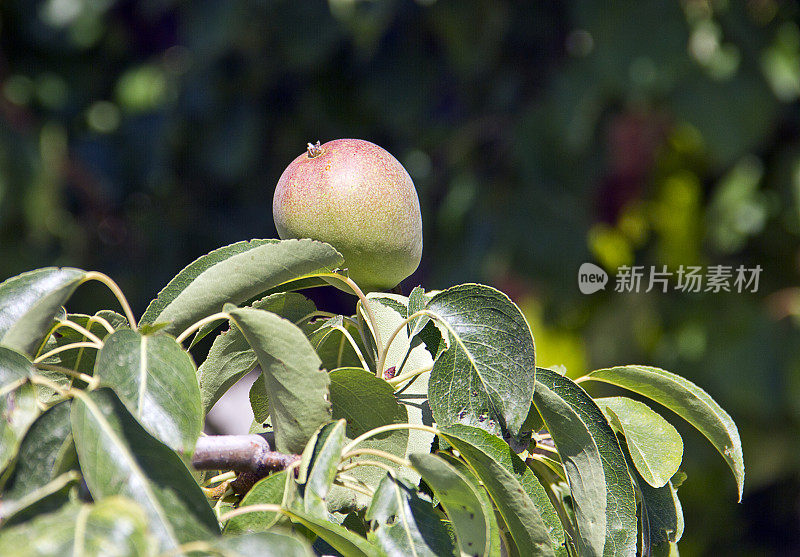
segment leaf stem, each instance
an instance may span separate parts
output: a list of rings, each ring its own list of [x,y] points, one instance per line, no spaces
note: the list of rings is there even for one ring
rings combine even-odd
[[[392,467],[382,462],[373,460],[359,460],[348,463],[339,465],[338,472],[344,472],[350,470],[359,466],[373,466],[381,468],[392,474],[396,472]]]
[[[137,327],[136,319],[133,313],[126,297],[115,281],[105,274],[95,271],[91,271],[86,274],[82,282],[87,282],[93,280],[100,282],[109,288],[119,302],[125,314],[131,328],[135,330]]]
[[[361,448],[359,449],[354,449],[347,452],[342,455],[341,460],[343,461],[358,455],[364,454],[384,458],[400,466],[406,467],[410,467],[411,463],[407,460],[387,452],[376,449],[366,448]]]
[[[412,320],[425,315],[434,319],[438,319],[438,316],[427,310],[421,310],[414,313],[410,316],[404,319],[396,328],[388,338],[385,348],[379,352],[379,360],[376,366],[379,377],[382,377],[384,372],[384,368],[389,349],[396,337]]]
[[[230,471],[218,475],[211,478],[205,481],[206,486],[216,483],[234,479],[236,478],[236,472]]]
[[[374,492],[367,487],[362,486],[357,483],[342,479],[335,479],[334,483],[351,490],[356,491],[365,495],[371,498],[374,497]]]
[[[312,320],[313,318],[320,317],[331,318],[336,317],[336,314],[330,312],[322,311],[313,311],[304,316],[298,320],[294,321],[294,324],[299,326],[301,323]]]
[[[341,326],[335,326],[332,328],[341,332],[344,338],[349,342],[360,361],[362,365],[365,370],[369,370],[369,367],[360,349],[351,334],[347,331],[345,327]],[[340,349],[339,359],[341,363],[342,354]]]
[[[214,321],[223,319],[226,320],[230,319],[230,315],[226,312],[218,312],[197,321],[185,329],[176,339],[177,343],[182,343],[186,338],[206,324]]]
[[[249,505],[232,510],[224,514],[219,517],[219,522],[226,522],[232,518],[245,514],[256,512],[277,512],[283,514],[289,514],[280,505],[274,504],[264,504]]]
[[[369,320],[369,325],[372,330],[376,345],[376,349],[380,352],[381,342],[380,333],[378,329],[377,321],[369,303],[364,293],[352,279],[338,273],[321,273],[314,276],[333,278],[339,280],[351,288],[358,298],[361,304],[364,308]]]
[[[439,430],[432,427],[420,424],[401,423],[399,424],[390,424],[378,427],[368,431],[356,438],[343,448],[342,454],[352,451],[358,444],[371,437],[389,431],[402,430],[402,429],[426,431],[439,436]]]
[[[90,347],[98,349],[102,349],[103,345],[99,345],[93,342],[87,342],[77,342],[57,347],[35,358],[33,363],[37,364],[50,357],[61,352],[72,349],[86,347]]]
[[[74,370],[60,366],[45,364],[37,364],[36,367],[40,369],[55,371],[81,380],[89,385],[89,390],[95,390],[99,385],[99,378]]]
[[[98,323],[106,329],[109,334],[113,334],[115,331],[109,322],[104,318],[95,314],[94,316],[90,316],[88,320],[88,325],[90,329],[92,322]]]
[[[59,320],[57,325],[52,329],[51,334],[61,327],[67,327],[72,329],[79,333],[85,337],[89,340],[94,342],[97,344],[102,346],[104,344],[102,340],[87,329],[80,325],[70,320]],[[92,325],[89,323],[90,327]]]
[[[56,392],[60,395],[64,396],[68,396],[75,393],[73,389],[65,388],[51,380],[47,378],[40,375],[34,375],[29,378],[31,383],[44,386],[49,388]]]
[[[396,386],[405,381],[413,378],[421,374],[432,370],[434,365],[428,365],[399,375],[386,381],[392,386]]]

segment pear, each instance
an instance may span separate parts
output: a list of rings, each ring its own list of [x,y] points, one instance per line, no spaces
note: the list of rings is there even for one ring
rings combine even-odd
[[[421,260],[422,246],[422,223],[418,196],[412,180],[405,168],[386,150],[368,141],[357,139],[338,139],[324,143],[308,144],[308,150],[292,161],[282,174],[276,187],[273,200],[273,217],[280,239],[309,238],[329,243],[343,255],[348,273],[364,292],[391,289],[416,270]]]

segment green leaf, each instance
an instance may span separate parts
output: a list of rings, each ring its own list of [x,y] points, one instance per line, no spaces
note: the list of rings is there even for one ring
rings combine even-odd
[[[35,386],[27,382],[10,389],[14,384],[6,385],[0,392],[0,471],[2,471],[9,465],[16,455],[23,438],[31,425],[38,416],[37,395]]]
[[[344,334],[345,330],[355,343],[364,358],[370,363],[369,354],[360,338],[360,334],[356,325],[339,314],[323,322],[304,323],[300,325],[308,337],[322,361],[323,368],[334,369],[342,367],[359,367],[363,365],[350,341]]]
[[[0,393],[4,393],[21,385],[35,372],[32,362],[24,355],[10,348],[0,346]]]
[[[96,348],[82,347],[61,352],[42,361],[46,364],[55,365],[90,375],[93,373],[97,352]],[[104,310],[92,316],[81,314],[69,314],[65,318],[85,328],[102,340],[109,335],[107,329],[94,319],[98,316],[106,319],[115,330],[127,325],[127,320],[122,316],[111,311]],[[61,326],[56,330],[57,320],[53,325],[44,346],[38,352],[44,353],[61,346],[88,340],[84,335],[75,330],[65,326]],[[44,374],[60,383],[69,383],[73,379],[56,371],[44,371]],[[55,330],[55,334],[51,333]]]
[[[631,365],[598,370],[588,374],[589,379],[609,383],[629,390],[651,399],[672,410],[691,424],[707,437],[729,465],[737,484],[739,498],[741,502],[745,473],[741,443],[738,430],[733,420],[704,390],[686,379],[661,369],[653,367]]]
[[[683,440],[672,425],[646,405],[626,397],[607,397],[594,400],[606,414],[612,426],[623,433],[632,461],[644,480],[655,488],[663,487],[677,471],[682,460],[683,450]]]
[[[455,547],[444,525],[431,503],[422,499],[413,485],[404,480],[386,474],[377,489],[365,517],[373,526],[368,538],[381,547],[388,556],[403,556],[436,557],[455,554]],[[498,552],[500,542],[497,536]],[[498,537],[500,532],[494,532]]]
[[[204,413],[208,412],[225,392],[234,384],[252,370],[258,362],[256,354],[238,328],[234,326],[216,337],[205,360],[198,369],[198,376]],[[268,296],[253,303],[252,307],[274,313],[295,323],[316,309],[315,305],[305,297],[296,293],[281,293]]]
[[[409,337],[408,327],[398,333],[389,349],[386,360],[386,367],[395,367],[395,374],[433,367],[433,360],[430,353],[417,338]],[[428,401],[428,390],[430,371],[417,376],[395,391],[394,396],[406,408],[408,424],[434,425]],[[398,295],[381,293],[371,293],[367,297],[378,323],[378,329],[384,348],[389,337],[406,317],[406,305],[410,300]],[[429,452],[435,434],[426,431],[410,430],[408,434],[408,442],[405,456],[413,452],[425,453]],[[414,474],[403,476],[414,483],[418,482],[418,477]]]
[[[104,557],[111,554],[133,556],[153,556],[153,539],[148,536],[146,514],[132,501],[118,496],[91,504],[70,504],[53,513],[40,515],[23,524],[0,531],[0,554],[21,557],[32,557],[72,555]]]
[[[485,508],[479,495],[473,486],[473,483],[454,467],[440,457],[430,454],[413,454],[408,457],[417,471],[431,488],[450,519],[454,528],[461,553],[469,555],[489,555],[491,551],[489,544],[491,539],[491,530],[488,515],[494,510]]]
[[[193,361],[186,351],[170,336],[163,333],[147,335],[128,329],[122,329],[109,336],[97,358],[95,374],[104,386],[111,387],[128,409],[148,431],[171,448],[183,454],[191,454],[203,427],[203,419],[198,382]]]
[[[0,344],[30,355],[39,347],[54,318],[75,290],[84,280],[87,273],[79,269],[50,267],[28,272],[8,279],[0,285]]]
[[[572,381],[550,370],[538,368],[534,401],[548,428],[564,465],[572,494],[579,533],[578,546],[581,555],[614,555],[627,556],[636,553],[637,527],[635,494],[624,456],[615,435],[602,412],[587,393]]]
[[[335,478],[345,442],[345,419],[324,425],[308,444],[302,455],[298,481],[302,482],[301,491],[303,495],[304,512],[310,514],[317,514],[323,517],[328,516],[324,501],[327,497]]]
[[[383,557],[383,553],[377,546],[358,535],[339,525],[324,519],[304,513],[297,509],[289,509],[284,512],[294,521],[303,525],[326,542],[345,557]]]
[[[36,487],[13,500],[4,498],[3,502],[0,506],[0,520],[4,523],[4,527],[9,525],[23,522],[39,514],[50,512],[59,508],[70,501],[70,495],[73,490],[73,486],[81,479],[81,475],[76,471],[72,470],[59,475],[43,485]]]
[[[183,543],[207,538],[218,531],[217,520],[201,490],[179,456],[159,441],[149,435],[109,389],[99,389],[72,401],[71,418],[74,440],[82,472],[89,490],[96,501],[121,494],[137,502],[146,514],[151,532],[155,535],[162,551],[172,549]]]
[[[269,399],[267,394],[265,378],[263,374],[259,374],[249,390],[249,398],[254,417],[254,421],[262,424],[269,418]]]
[[[285,282],[318,272],[328,272],[343,263],[343,257],[328,244],[307,239],[282,241],[270,239],[239,242],[216,250],[199,258],[178,273],[150,304],[141,319],[142,323],[169,322],[166,331],[177,334],[193,323],[206,316],[220,311],[225,303],[238,304]]]
[[[440,430],[442,434],[467,462],[485,486],[505,521],[521,555],[566,555],[564,532],[557,514],[544,489],[534,474],[506,443],[481,429],[460,425],[454,425]]]
[[[475,472],[471,469],[465,463],[449,453],[443,452],[437,452],[436,455],[458,470],[472,485],[476,494],[478,495],[482,502],[483,507],[487,509],[496,509],[492,512],[487,512],[486,517],[489,523],[489,552],[486,557],[498,557],[502,556],[504,552],[512,543],[506,536],[505,531],[501,531],[500,525],[501,517],[497,515],[496,508],[483,482],[477,477]]]
[[[308,440],[319,427],[330,420],[331,410],[329,400],[329,377],[320,367],[321,361],[301,330],[291,322],[264,310],[226,306],[232,320],[244,335],[247,341],[255,351],[263,373],[269,401],[269,412],[275,432],[276,450],[283,452],[297,453],[303,450]]]
[[[64,471],[64,459],[71,461],[74,454],[74,447],[72,442],[70,418],[70,401],[64,401],[52,407],[36,419],[23,439],[19,449],[16,466],[3,495],[4,502],[16,500],[37,489],[44,486]],[[67,467],[72,463],[66,462]]]
[[[641,478],[639,485],[643,511],[643,521],[646,521],[647,538],[653,554],[669,554],[670,544],[678,542],[682,536],[684,528],[684,520],[682,508],[675,489],[670,482],[659,488],[654,488]]]
[[[282,504],[288,474],[284,470],[266,477],[256,482],[246,494],[239,504],[239,508],[261,504]],[[281,519],[281,514],[273,512],[254,512],[232,517],[225,526],[225,533],[237,533],[267,531]]]
[[[396,400],[393,389],[388,383],[369,372],[359,368],[341,368],[330,373],[330,397],[332,405],[333,419],[344,419],[347,425],[345,433],[348,440],[352,440],[366,432],[384,425],[399,423],[407,423],[408,417],[404,406]],[[359,448],[377,449],[401,457],[406,454],[409,436],[408,430],[403,429],[384,433],[366,440],[359,444]],[[335,511],[341,508],[365,509],[370,502],[364,496],[343,488],[335,488],[329,497],[329,502]],[[347,473],[375,489],[385,475],[382,469],[369,466],[358,466]],[[353,457],[353,461],[365,458],[383,462],[390,466],[395,467],[393,463],[379,457],[370,455]]]
[[[509,433],[514,436],[518,435],[529,410],[535,382],[535,357],[533,340],[530,329],[518,307],[504,294],[490,287],[474,284],[466,284],[450,288],[434,296],[428,304],[427,309],[438,316],[438,320],[446,324],[450,339],[450,346],[436,360],[429,382],[429,400],[435,421],[441,426],[460,423],[481,428],[495,434]]]
[[[211,547],[220,553],[222,557],[314,557],[314,553],[309,544],[295,537],[277,532],[259,532],[233,536],[225,536],[212,542]]]

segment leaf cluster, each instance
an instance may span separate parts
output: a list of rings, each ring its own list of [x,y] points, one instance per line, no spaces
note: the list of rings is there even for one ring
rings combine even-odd
[[[685,476],[680,470],[684,443],[674,427],[644,401],[655,402],[686,420],[710,440],[730,467],[741,499],[745,468],[737,428],[727,413],[701,388],[673,373],[647,366],[626,366],[597,370],[575,381],[549,369],[537,368],[533,334],[518,307],[501,291],[479,284],[462,284],[434,293],[416,287],[408,297],[385,293],[364,294],[340,267],[343,259],[330,245],[310,240],[252,240],[217,249],[186,267],[157,295],[138,323],[119,288],[106,275],[74,269],[44,268],[0,283],[0,554],[274,555],[665,555],[675,552],[685,526],[677,491]],[[206,413],[232,385],[253,369],[260,373],[250,392],[255,431],[277,465],[255,472],[231,452],[214,455],[220,469],[204,470],[197,456],[208,448],[202,433]],[[118,296],[123,314],[105,310],[91,316],[70,314],[63,308],[74,291],[90,279],[104,283]],[[335,315],[318,308],[299,291],[333,283],[358,295],[354,315]],[[587,382],[604,382],[633,394],[595,399],[583,388]],[[208,356],[196,366],[191,346],[207,335],[215,335]]]

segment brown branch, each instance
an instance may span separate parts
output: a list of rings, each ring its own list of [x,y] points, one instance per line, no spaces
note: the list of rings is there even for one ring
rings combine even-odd
[[[288,454],[272,451],[268,442],[263,436],[255,434],[247,435],[223,435],[205,436],[198,439],[192,461],[192,465],[199,470],[231,470],[239,473],[237,479],[229,484],[238,493],[244,493],[249,490],[256,481],[274,472],[286,469],[292,463],[300,459],[300,455],[294,454]]]

